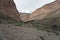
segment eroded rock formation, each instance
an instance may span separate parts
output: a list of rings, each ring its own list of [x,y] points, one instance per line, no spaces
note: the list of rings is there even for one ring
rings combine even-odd
[[[43,7],[39,8],[36,10],[31,14],[29,19],[28,20],[28,21],[35,20],[41,20],[47,18],[53,17],[57,17],[60,16],[60,1],[58,0],[57,0],[53,2],[45,5]]]
[[[13,0],[0,0],[0,15],[4,15],[11,18],[12,19],[17,20],[15,21],[20,21],[20,16],[16,8],[15,4]]]

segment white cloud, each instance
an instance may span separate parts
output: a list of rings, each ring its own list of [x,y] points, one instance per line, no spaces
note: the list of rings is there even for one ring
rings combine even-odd
[[[55,0],[14,0],[16,4],[17,8],[20,12],[31,12],[40,7],[43,6],[43,5],[51,2]]]

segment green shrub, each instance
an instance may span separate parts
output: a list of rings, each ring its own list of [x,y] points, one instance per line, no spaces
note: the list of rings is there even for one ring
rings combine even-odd
[[[45,39],[41,36],[40,35],[41,40],[43,40]]]

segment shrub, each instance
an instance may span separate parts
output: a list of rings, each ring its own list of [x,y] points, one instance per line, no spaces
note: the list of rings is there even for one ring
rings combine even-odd
[[[40,35],[41,40],[43,40],[45,39],[41,36]]]

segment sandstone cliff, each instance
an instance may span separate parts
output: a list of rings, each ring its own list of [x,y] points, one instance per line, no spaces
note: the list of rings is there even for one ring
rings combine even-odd
[[[20,21],[20,16],[18,12],[14,3],[13,0],[0,0],[0,15],[4,15],[11,18],[12,19],[17,20],[15,21]]]
[[[32,13],[29,18],[28,21],[35,20],[41,20],[47,18],[56,17],[60,16],[60,1],[58,0],[57,0],[53,2],[45,5],[43,7],[39,8]]]

